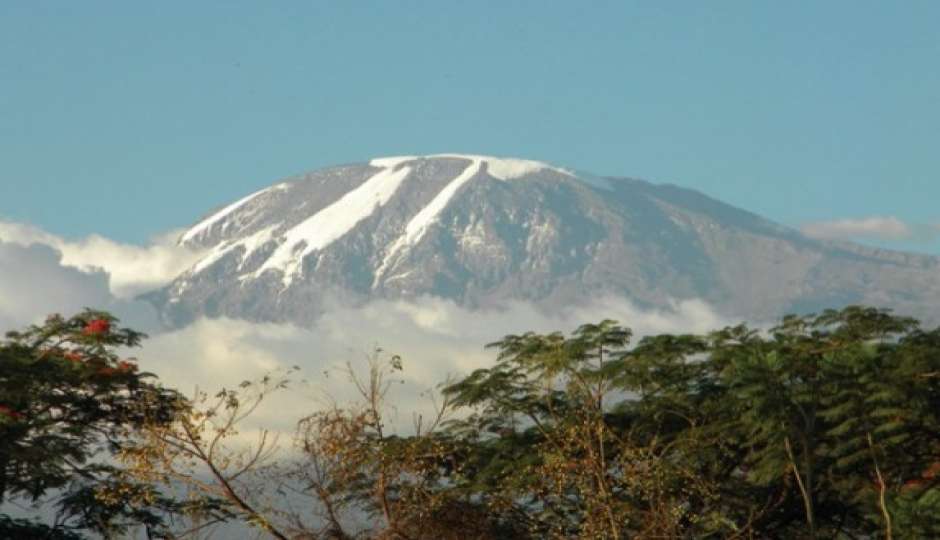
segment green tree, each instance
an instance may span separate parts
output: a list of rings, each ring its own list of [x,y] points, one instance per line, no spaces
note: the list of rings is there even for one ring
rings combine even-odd
[[[722,524],[713,522],[702,501],[710,501],[710,487],[700,482],[689,462],[678,457],[704,441],[693,437],[679,438],[677,432],[691,432],[697,427],[674,406],[687,402],[687,381],[695,370],[690,358],[702,349],[702,340],[687,336],[644,340],[630,350],[631,330],[607,320],[581,326],[569,338],[560,333],[511,335],[492,345],[500,350],[495,367],[477,371],[444,389],[456,405],[474,409],[468,419],[451,424],[450,433],[464,443],[460,475],[469,500],[479,500],[504,513],[504,519],[526,524],[533,537],[572,538],[693,537]],[[647,405],[656,401],[655,410]]]
[[[482,369],[446,388],[454,403],[474,410],[467,419],[453,424],[450,434],[461,441],[462,467],[453,484],[509,516],[522,516],[538,537],[655,538],[774,538],[935,537],[940,531],[937,485],[940,406],[940,334],[920,329],[916,320],[874,308],[852,307],[810,316],[789,316],[765,333],[739,324],[702,336],[653,335],[628,348],[629,331],[609,321],[584,326],[569,337],[560,334],[509,336],[495,345],[501,350],[495,367]]]
[[[58,510],[57,524],[51,528],[38,525],[36,530],[47,528],[62,536],[69,529],[86,529],[106,535],[116,534],[132,523],[157,523],[158,518],[149,510],[118,505],[100,505],[92,494],[94,490],[114,483],[114,468],[104,458],[118,449],[128,430],[139,424],[147,413],[168,417],[172,413],[175,394],[149,382],[151,374],[139,372],[135,359],[120,357],[116,351],[140,344],[143,334],[117,325],[118,320],[104,312],[87,310],[72,317],[50,316],[45,322],[22,331],[10,331],[0,343],[0,502],[18,499],[41,505],[55,499]],[[26,522],[4,519],[0,521],[0,537],[25,537]],[[144,489],[148,487],[121,484],[121,489]]]
[[[738,491],[768,503],[755,527],[767,535],[815,538],[828,538],[879,533],[885,536],[921,537],[895,531],[893,515],[900,512],[934,532],[939,522],[927,523],[919,516],[933,497],[932,487],[919,480],[936,460],[938,409],[931,409],[938,389],[931,375],[940,367],[936,334],[920,331],[915,320],[872,308],[851,307],[840,311],[828,311],[816,316],[789,316],[765,335],[740,326],[713,333],[708,364],[723,391],[709,407],[721,411],[707,427],[723,436],[735,463],[735,473],[743,479]]]
[[[266,394],[284,386],[274,379],[190,401],[181,400],[172,422],[144,422],[121,451],[131,475],[144,485],[187,483],[216,505],[218,519],[245,519],[275,538],[509,538],[813,538],[940,538],[940,330],[923,330],[917,321],[874,308],[852,307],[805,316],[788,316],[766,331],[738,324],[703,335],[654,335],[631,344],[632,331],[611,320],[584,325],[571,333],[509,335],[490,346],[498,350],[494,365],[444,385],[441,414],[408,434],[389,431],[387,390],[402,367],[400,359],[373,356],[365,376],[350,367],[346,373],[362,399],[312,412],[299,420],[294,454],[274,455],[265,431],[256,445],[247,448],[225,443]]]

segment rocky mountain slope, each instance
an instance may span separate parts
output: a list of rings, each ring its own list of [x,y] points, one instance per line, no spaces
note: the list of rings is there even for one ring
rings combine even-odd
[[[940,258],[871,248],[850,243],[819,241],[688,189],[623,178],[601,178],[532,161],[443,154],[439,156],[388,158],[318,170],[268,187],[206,216],[181,237],[180,243],[206,253],[201,260],[167,287],[148,295],[172,325],[182,325],[202,315],[312,324],[332,300],[356,305],[372,299],[413,299],[423,295],[442,296],[469,307],[491,307],[508,300],[532,301],[548,309],[584,302],[601,295],[624,295],[643,307],[667,308],[679,299],[700,298],[732,317],[761,318],[859,303],[886,307],[940,322]]]

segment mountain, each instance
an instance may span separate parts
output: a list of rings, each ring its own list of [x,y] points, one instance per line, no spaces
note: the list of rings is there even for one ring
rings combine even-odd
[[[171,325],[183,325],[201,315],[312,324],[332,300],[357,305],[373,299],[413,299],[426,295],[445,297],[472,308],[492,307],[508,300],[530,301],[549,309],[585,302],[600,295],[624,295],[642,307],[667,308],[679,300],[697,298],[707,301],[727,316],[761,318],[855,304],[889,307],[931,321],[940,321],[940,258],[873,248],[846,242],[821,241],[688,189],[624,178],[603,178],[532,161],[461,155],[387,158],[322,169],[278,183],[213,212],[184,233],[179,242],[205,255],[170,285],[149,295]]]

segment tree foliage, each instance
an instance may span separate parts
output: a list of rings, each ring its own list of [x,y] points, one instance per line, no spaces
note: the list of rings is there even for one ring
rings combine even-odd
[[[135,359],[119,357],[118,351],[139,345],[144,334],[117,326],[117,319],[104,312],[88,310],[68,318],[56,314],[22,331],[10,331],[0,343],[0,502],[16,500],[38,503],[46,501],[51,497],[58,502],[56,524],[46,525],[5,517],[0,522],[0,537],[27,538],[29,526],[37,537],[69,537],[73,530],[85,529],[108,535],[118,533],[131,523],[160,521],[152,509],[100,504],[92,494],[99,488],[119,486],[114,480],[115,468],[105,458],[119,449],[128,432],[141,424],[144,417],[155,415],[167,418],[172,414],[175,394],[150,382],[151,374],[139,372]],[[150,489],[146,486],[121,483],[121,489]]]
[[[343,372],[360,399],[311,411],[298,421],[293,445],[276,451],[275,437],[264,429],[250,446],[234,436],[268,394],[287,388],[287,378],[269,377],[215,394],[201,393],[191,399],[149,387],[119,359],[104,356],[108,345],[137,343],[138,335],[91,324],[103,317],[93,314],[67,324],[58,318],[7,340],[2,361],[21,360],[19,380],[7,375],[0,399],[0,429],[19,443],[2,442],[6,494],[35,496],[70,485],[75,478],[99,478],[94,491],[70,490],[74,502],[91,493],[87,521],[114,523],[118,514],[139,523],[158,518],[153,509],[187,514],[184,527],[150,527],[166,537],[196,537],[202,525],[238,520],[273,538],[415,539],[450,538],[769,538],[940,538],[940,330],[923,329],[916,320],[875,308],[854,307],[805,316],[787,316],[766,331],[741,324],[702,335],[661,333],[635,340],[630,329],[608,319],[566,333],[508,335],[490,346],[497,352],[494,364],[442,385],[438,413],[405,431],[389,427],[389,388],[407,367],[400,358],[375,350],[364,370],[349,364]],[[91,450],[104,442],[119,452],[122,469],[95,470]],[[17,454],[17,449],[54,435],[62,453]],[[42,363],[55,360],[57,367],[77,370],[45,384]],[[31,384],[33,400],[15,399],[19,386]],[[78,386],[88,400],[61,401]],[[82,353],[82,367],[75,367],[72,352]],[[152,512],[130,517],[135,507]],[[186,505],[172,496],[185,492]],[[59,323],[69,330],[49,333]]]

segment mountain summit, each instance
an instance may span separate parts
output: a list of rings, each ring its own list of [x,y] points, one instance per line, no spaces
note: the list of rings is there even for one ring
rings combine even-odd
[[[667,308],[678,300],[700,298],[728,315],[740,317],[775,317],[785,312],[804,312],[856,303],[893,308],[932,320],[940,320],[940,258],[873,248],[845,242],[819,241],[688,189],[624,178],[603,178],[534,161],[463,155],[386,158],[319,170],[278,183],[213,212],[184,233],[179,242],[206,255],[167,287],[149,295],[173,325],[181,325],[201,315],[312,324],[332,298],[355,305],[373,299],[414,299],[426,294],[448,298],[468,307],[488,307],[510,300],[528,301],[550,308],[582,303],[602,295],[621,295],[644,307]]]

